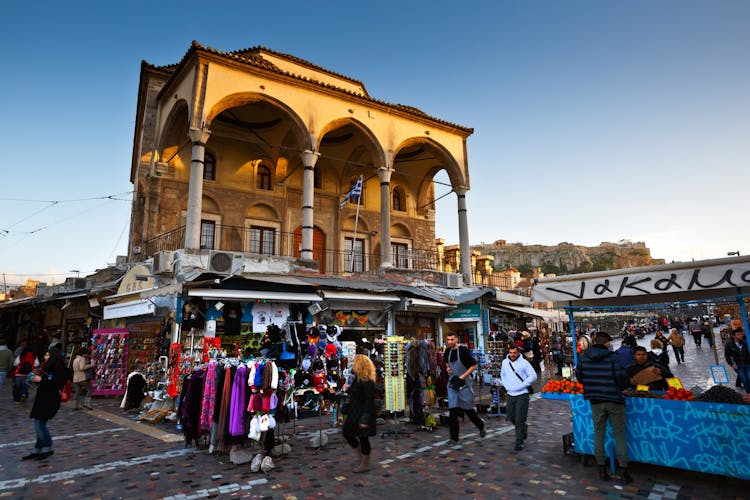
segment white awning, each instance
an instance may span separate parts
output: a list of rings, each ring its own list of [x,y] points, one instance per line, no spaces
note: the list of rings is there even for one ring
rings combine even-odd
[[[400,296],[389,294],[373,294],[352,292],[340,291],[331,291],[327,290],[322,292],[324,297],[326,300],[349,301],[359,301],[382,302],[400,302]]]
[[[557,311],[543,310],[534,308],[501,304],[503,305],[490,305],[490,309],[493,309],[501,311],[509,311],[518,312],[530,316],[538,317],[547,320],[551,320],[565,322],[569,320],[567,314]]]
[[[149,300],[145,299],[139,299],[139,300],[120,303],[104,306],[103,311],[103,319],[108,320],[128,317],[155,314],[156,309],[155,304]]]
[[[200,288],[189,290],[188,295],[192,297],[200,297],[215,300],[225,300],[229,301],[238,300],[266,300],[276,302],[299,303],[318,302],[322,300],[317,294],[311,293],[284,292],[274,291],[252,290],[205,289]]]
[[[439,309],[452,309],[456,307],[455,305],[450,305],[435,301],[425,299],[417,298],[408,298],[412,302],[408,307],[409,311],[414,308]]]
[[[112,295],[104,297],[104,300],[110,301],[121,298],[125,297],[129,297],[142,294],[143,293],[159,290],[157,287],[150,287],[152,288],[140,289],[131,291]]]
[[[182,290],[182,283],[175,283],[167,285],[156,288],[149,289],[141,291],[140,298],[145,299],[151,297],[157,297],[170,295],[174,293],[180,293]]]

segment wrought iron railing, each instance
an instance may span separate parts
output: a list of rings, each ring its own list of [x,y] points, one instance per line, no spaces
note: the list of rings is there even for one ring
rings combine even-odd
[[[301,238],[300,233],[287,233],[270,229],[241,227],[216,224],[213,228],[213,233],[204,231],[202,235],[203,248],[224,251],[242,252],[250,254],[300,258]],[[319,272],[331,275],[356,274],[373,274],[380,268],[381,258],[379,254],[375,254],[328,249],[320,250],[314,249],[313,260],[319,261]],[[439,264],[437,251],[424,249],[409,249],[397,248],[392,253],[392,267],[398,269],[406,269],[438,271]],[[185,226],[159,235],[142,243],[142,255],[147,258],[162,250],[176,250],[184,247]]]

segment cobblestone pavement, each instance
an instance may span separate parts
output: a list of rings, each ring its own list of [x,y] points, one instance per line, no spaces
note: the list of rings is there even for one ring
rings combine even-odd
[[[355,464],[354,453],[342,441],[339,428],[331,428],[332,418],[324,415],[322,422],[331,442],[320,451],[307,447],[310,437],[320,426],[318,418],[308,418],[285,426],[292,454],[275,460],[275,468],[267,474],[250,472],[249,465],[233,465],[225,454],[210,455],[206,450],[185,449],[172,423],[156,425],[135,422],[133,415],[121,412],[116,399],[96,399],[94,411],[73,411],[67,402],[49,426],[54,440],[55,455],[43,461],[19,461],[34,445],[33,421],[28,418],[30,403],[13,404],[8,383],[0,395],[0,498],[28,499],[67,498],[191,499],[236,497],[290,499],[325,498],[387,498],[391,499],[452,498],[649,498],[749,498],[747,484],[732,479],[643,464],[632,464],[635,483],[625,486],[617,481],[599,482],[592,458],[584,466],[580,457],[562,454],[562,436],[572,430],[568,402],[539,399],[536,394],[530,407],[528,448],[520,452],[513,451],[513,430],[503,418],[487,416],[488,436],[481,440],[476,429],[468,420],[462,425],[460,445],[449,447],[447,428],[442,426],[432,433],[416,430],[411,424],[389,422],[378,429],[409,431],[409,435],[373,438],[373,469],[367,474],[350,473]]]

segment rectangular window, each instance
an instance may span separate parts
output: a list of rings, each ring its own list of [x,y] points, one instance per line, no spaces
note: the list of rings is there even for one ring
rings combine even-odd
[[[404,269],[409,268],[409,258],[408,245],[404,243],[391,243],[392,263],[393,267]]]
[[[206,220],[201,220],[200,245],[200,249],[214,249],[216,229],[216,224],[214,221]]]
[[[344,272],[365,272],[364,259],[364,240],[357,238],[356,241],[350,237],[346,237],[344,243],[345,243]]]
[[[258,226],[251,226],[250,231],[250,239],[249,252],[252,253],[268,255],[274,255],[275,243],[275,228],[270,228]]]

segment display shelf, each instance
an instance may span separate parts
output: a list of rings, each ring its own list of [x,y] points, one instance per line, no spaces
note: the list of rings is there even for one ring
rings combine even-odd
[[[92,361],[95,366],[95,373],[92,382],[92,395],[120,395],[125,394],[128,374],[127,366],[129,347],[129,332],[125,329],[102,329],[93,331],[92,340],[94,348],[92,355]]]

